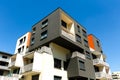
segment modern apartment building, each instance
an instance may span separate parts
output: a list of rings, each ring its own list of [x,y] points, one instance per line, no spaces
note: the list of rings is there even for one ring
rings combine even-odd
[[[105,61],[105,56],[102,54],[100,52],[101,50],[101,48],[94,47],[97,48],[92,50],[91,51],[91,47],[88,43],[89,37],[87,37],[87,30],[81,25],[77,22],[64,11],[62,9],[58,8],[40,21],[35,24],[32,28],[31,33],[28,34],[28,33],[18,39],[16,46],[15,54],[11,57],[9,65],[9,67],[11,70],[11,74],[14,75],[18,76],[19,80],[97,80],[95,79],[100,80],[102,79],[98,79],[95,74],[98,74],[94,71],[96,71],[97,64],[95,64],[93,65],[94,62],[93,57],[95,51],[99,52],[100,53],[101,55],[98,55],[97,58],[104,59]],[[109,70],[109,67],[106,62],[102,61],[107,64],[100,68],[101,72],[102,71],[105,69],[106,71]],[[102,68],[105,67],[104,69]]]
[[[92,51],[93,63],[95,71],[96,80],[112,80],[112,78],[109,64],[106,62],[106,57],[102,50],[100,42],[100,40],[93,35],[92,34],[88,35],[88,41],[90,49],[91,53]]]
[[[20,69],[23,65],[23,56],[26,55],[24,54],[28,52],[28,47],[29,49],[30,43],[31,34],[32,33],[28,32],[26,34],[21,37],[17,40],[15,52],[13,56],[12,55],[10,59],[9,66],[8,65],[9,69],[11,69],[10,75],[13,77],[17,77],[16,78],[15,80],[17,79],[17,80],[21,78],[22,76],[20,73]]]
[[[0,51],[0,76],[4,76],[9,74],[8,73],[10,72],[10,68],[9,70],[8,66],[9,63],[10,57],[13,55],[5,52]]]
[[[8,67],[9,62],[10,58],[12,55],[12,54],[5,52],[0,51],[0,80],[19,80],[15,77],[11,77],[10,74],[10,69]]]
[[[118,72],[113,72],[112,75],[113,80],[120,80],[120,71],[116,71]]]

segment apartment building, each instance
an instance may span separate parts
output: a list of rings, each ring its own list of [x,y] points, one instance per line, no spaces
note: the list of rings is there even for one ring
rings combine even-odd
[[[0,80],[17,80],[17,78],[15,77],[11,77],[10,74],[10,69],[8,67],[9,62],[10,58],[12,55],[12,54],[6,52],[0,51]]]
[[[11,68],[10,76],[12,77],[16,77],[16,79],[14,80],[17,80],[21,78],[22,76],[20,73],[20,69],[23,65],[23,57],[28,51],[28,49],[30,45],[31,32],[27,32],[26,34],[22,36],[17,40],[15,52],[13,56],[11,56],[10,61],[8,66],[10,70]]]
[[[17,74],[20,80],[66,80],[95,80],[95,73],[92,58],[91,52],[90,52],[88,44],[87,33],[86,29],[83,27],[73,19],[66,13],[62,10],[63,9],[58,8],[50,14],[34,25],[33,25],[31,33],[31,40],[27,40],[31,42],[30,43],[28,51],[26,52],[27,48],[24,53],[23,48],[21,45],[19,48],[19,44],[22,44],[22,38],[24,43],[24,36],[19,39],[18,39],[16,48],[15,53],[15,55],[11,57],[11,60],[9,66],[11,69],[12,74]]]
[[[99,47],[96,47],[97,44],[90,44],[92,43],[90,42],[95,43],[92,39],[98,40],[98,44],[99,40],[92,35],[93,38],[89,38],[90,36],[91,35],[87,36],[87,32],[86,28],[85,28],[77,22],[64,11],[62,9],[58,8],[47,16],[35,24],[34,24],[32,28],[31,33],[28,34],[28,33],[18,39],[16,46],[15,53],[11,58],[10,60],[9,67],[11,70],[11,74],[18,77],[19,79],[20,80],[97,80],[110,79],[105,77],[101,78],[101,74],[105,72],[106,76],[109,72],[109,66],[105,61],[105,56],[102,52],[102,50],[100,44],[99,45]]]
[[[11,71],[10,70],[8,67],[9,62],[10,58],[12,55],[12,54],[0,51],[0,76],[4,76],[9,75],[7,74]]]
[[[106,62],[106,55],[103,53],[102,48],[100,42],[100,40],[98,38],[91,34],[89,34],[88,37],[88,41],[90,49],[91,53],[92,51],[93,63],[95,71],[96,80],[112,80],[112,78],[109,64]]]
[[[112,76],[113,80],[120,80],[120,72],[118,71],[114,72],[113,71]]]

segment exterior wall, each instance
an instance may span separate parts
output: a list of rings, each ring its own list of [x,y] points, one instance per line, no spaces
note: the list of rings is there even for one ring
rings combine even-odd
[[[29,50],[31,51],[43,45],[44,45],[52,40],[53,40],[59,36],[60,32],[60,16],[59,18],[60,15],[59,10],[56,10],[56,11],[46,17],[34,25],[32,29],[32,35],[31,39],[34,38],[35,40],[34,41],[35,43],[30,46]],[[48,37],[43,40],[41,40],[41,36],[40,36],[42,32],[46,31],[47,29],[47,33],[48,35],[46,36]],[[47,18],[48,20],[48,26],[43,28],[42,27],[42,22],[46,20]],[[33,28],[36,28],[36,31],[33,31]]]
[[[20,54],[25,54],[26,51],[28,51],[28,47],[30,46],[30,42],[31,34],[32,33],[28,32],[27,33],[18,39],[16,45],[15,53],[13,54],[22,53]],[[19,52],[18,53],[18,49],[20,49],[21,47],[21,51]],[[20,41],[22,38],[22,43],[20,45]],[[23,47],[24,45],[24,49]]]
[[[67,72],[68,71],[64,70],[63,61],[67,61],[66,56],[66,55],[71,53],[70,52],[69,50],[62,47],[53,43],[50,43],[50,47],[51,47],[53,53],[53,57],[58,59],[62,61],[61,69],[54,68],[53,72],[54,70],[54,76],[59,76],[63,78],[60,80],[68,80],[68,77]]]
[[[101,41],[94,36],[95,35],[90,34],[89,33],[88,38],[89,47],[94,50],[97,51],[101,52],[102,50],[100,42]],[[99,45],[98,47],[97,42],[98,40]]]

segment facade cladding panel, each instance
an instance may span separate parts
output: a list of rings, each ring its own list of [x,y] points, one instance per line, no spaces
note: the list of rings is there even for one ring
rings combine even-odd
[[[49,46],[49,45],[51,42],[56,43],[56,44],[65,48],[71,51],[72,54],[75,51],[77,51],[85,55],[86,55],[85,51],[90,52],[88,45],[87,34],[87,33],[86,29],[79,24],[69,16],[62,10],[59,8],[53,12],[43,19],[37,23],[32,27],[31,37],[31,41],[32,43],[29,48],[29,51],[32,51],[43,46]],[[71,58],[71,55],[68,60],[69,60],[68,69],[67,68],[68,74],[69,79],[73,79],[79,80],[79,78],[83,77],[88,78],[95,79],[95,73],[92,61],[92,59],[89,59],[85,58],[85,60],[82,59],[77,56],[73,58]],[[80,70],[79,62],[80,60],[84,61],[85,66],[85,70]],[[77,36],[80,36],[81,40],[82,41],[77,41]],[[32,40],[32,39],[34,38],[34,44]],[[78,28],[78,25],[80,27]],[[86,43],[84,42],[85,40],[86,42]],[[80,29],[81,30],[77,30],[79,29]],[[42,40],[41,38],[42,36]],[[90,54],[91,56],[91,53]]]

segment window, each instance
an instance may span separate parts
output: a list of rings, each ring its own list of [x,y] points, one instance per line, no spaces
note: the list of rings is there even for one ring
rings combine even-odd
[[[81,42],[81,37],[78,35],[76,35],[76,40],[81,43],[82,41]]]
[[[44,28],[44,27],[48,26],[48,19],[46,19],[46,20],[42,22],[42,28]]]
[[[20,68],[16,68],[18,69],[14,69],[13,72],[13,73],[18,74],[19,74]]]
[[[34,35],[36,30],[36,28],[35,26],[32,30],[32,35]]]
[[[91,55],[90,54],[87,50],[86,52],[86,58],[91,59]]]
[[[47,38],[47,30],[43,32],[41,34],[41,40]]]
[[[87,32],[86,31],[82,29],[83,36],[86,37],[87,37]]]
[[[67,28],[67,23],[62,20],[61,21],[61,25],[65,28]]]
[[[1,60],[0,65],[3,66],[8,66],[8,62],[2,62]]]
[[[22,46],[22,53],[24,50],[24,46]]]
[[[31,45],[33,45],[35,40],[35,38],[32,38],[31,41]]]
[[[61,77],[59,76],[54,76],[54,80],[61,80]]]
[[[25,36],[24,39],[24,43],[26,39],[26,38]]]
[[[88,41],[84,39],[84,46],[88,47]]]
[[[80,70],[84,70],[85,72],[85,62],[81,61],[79,61]]]
[[[21,39],[19,43],[20,46],[23,42],[23,39]]]
[[[77,29],[80,34],[80,27],[81,26],[77,25]]]
[[[39,74],[35,75],[32,75],[32,80],[39,80]]]
[[[1,57],[7,59],[7,56],[3,56]]]
[[[21,48],[19,48],[18,51],[19,54],[21,52]]]
[[[57,68],[61,69],[61,60],[55,58],[54,61],[54,67]]]
[[[68,66],[68,61],[64,61],[64,70],[67,70]]]
[[[95,41],[97,42],[97,46],[100,47],[99,41]]]

